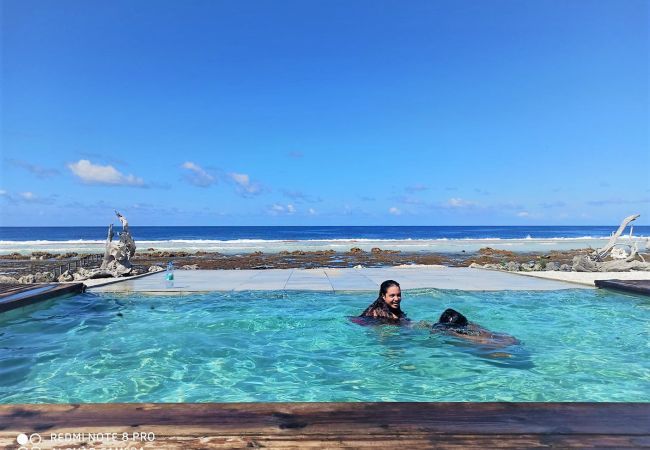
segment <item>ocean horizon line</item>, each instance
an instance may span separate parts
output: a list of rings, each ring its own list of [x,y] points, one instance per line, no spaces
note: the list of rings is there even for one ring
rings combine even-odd
[[[508,225],[502,224],[490,225],[486,224],[470,225],[317,225],[213,225],[128,225],[132,228],[143,227],[153,228],[157,227],[172,228],[185,228],[189,227],[214,228],[316,228],[370,228],[374,227],[389,228],[430,228],[443,227],[447,228],[456,227],[470,228],[475,227],[497,227],[518,228],[541,227],[618,227],[620,223],[612,224],[548,224]],[[88,228],[105,228],[109,225],[104,224],[102,225],[0,225],[0,229],[7,228],[77,228],[81,227]],[[650,225],[639,224],[634,227],[650,227]]]

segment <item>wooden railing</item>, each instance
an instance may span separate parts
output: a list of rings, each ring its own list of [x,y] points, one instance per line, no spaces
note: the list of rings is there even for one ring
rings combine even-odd
[[[93,254],[91,255],[87,255],[80,258],[73,258],[60,265],[52,269],[50,264],[46,265],[41,263],[32,262],[31,267],[31,273],[34,273],[38,271],[48,270],[54,273],[55,278],[59,276],[67,270],[73,271],[74,270],[81,267],[87,267],[92,265],[96,265],[97,262],[101,262],[103,258],[103,254]],[[42,265],[42,269],[39,270],[38,266]]]

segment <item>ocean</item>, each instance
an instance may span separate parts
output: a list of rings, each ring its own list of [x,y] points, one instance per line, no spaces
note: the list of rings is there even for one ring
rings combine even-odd
[[[299,250],[310,251],[325,250],[346,251],[355,246],[367,251],[375,247],[387,250],[442,253],[471,252],[486,246],[520,252],[560,250],[603,246],[618,225],[607,226],[250,226],[131,226],[130,230],[140,252],[145,250],[206,251],[228,254],[248,253],[258,251],[269,253]],[[0,255],[15,252],[26,254],[36,251],[59,252],[103,252],[108,227],[0,227]],[[650,226],[639,226],[634,228],[634,237],[640,250],[650,247]],[[114,230],[118,233],[121,228],[118,224]]]

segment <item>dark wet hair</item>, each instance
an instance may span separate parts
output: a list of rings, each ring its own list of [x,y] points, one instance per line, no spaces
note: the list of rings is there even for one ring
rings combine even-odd
[[[456,328],[457,327],[464,327],[468,325],[468,321],[466,317],[462,314],[448,307],[442,314],[439,319],[438,323],[448,327]]]
[[[399,283],[393,280],[386,280],[380,285],[380,289],[378,299],[382,299],[382,298],[387,292],[390,287],[395,286],[396,286],[401,289]]]
[[[397,311],[393,309],[384,301],[384,297],[390,287],[395,286],[401,289],[399,283],[393,280],[385,280],[380,286],[379,294],[377,298],[359,317],[370,316],[373,310],[377,310],[388,319],[393,314],[397,315],[400,318],[405,318],[406,314],[399,307]]]

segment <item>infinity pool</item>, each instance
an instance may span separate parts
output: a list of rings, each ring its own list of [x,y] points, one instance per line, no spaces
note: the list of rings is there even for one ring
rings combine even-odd
[[[516,336],[522,344],[495,350],[431,332],[425,327],[361,326],[350,322],[347,316],[357,315],[377,296],[373,293],[336,293],[264,291],[168,296],[97,294],[87,293],[0,316],[0,403],[151,402],[379,401],[647,401],[650,395],[650,299],[596,290],[466,292],[428,289],[404,292],[403,308],[414,321],[434,321],[446,307],[453,307],[484,327]]]

